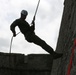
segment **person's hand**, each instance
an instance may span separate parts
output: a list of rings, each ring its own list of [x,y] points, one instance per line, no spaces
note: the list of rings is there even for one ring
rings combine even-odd
[[[34,25],[35,25],[35,21],[33,20],[31,24]]]
[[[35,25],[35,16],[34,16],[31,24],[34,25]]]
[[[16,34],[13,34],[13,37],[16,37]]]

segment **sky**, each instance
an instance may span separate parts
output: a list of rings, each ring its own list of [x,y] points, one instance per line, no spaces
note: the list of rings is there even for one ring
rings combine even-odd
[[[40,2],[38,10],[36,15],[35,26],[35,31],[36,35],[40,37],[42,39],[50,46],[55,50],[56,48],[58,39],[59,31],[61,23],[63,11],[64,5],[64,0],[40,0]],[[27,22],[30,24],[33,18],[36,8],[38,1],[39,0],[0,0],[0,52],[2,52],[9,53],[10,49],[10,44],[12,36],[12,32],[10,30],[10,26],[12,22],[16,19],[20,17],[20,13],[22,9],[23,11],[23,9],[28,11]],[[30,53],[35,54],[49,54],[39,46],[32,43],[27,42],[24,37],[24,35],[20,33],[21,34],[19,34],[15,37],[13,39],[11,51],[13,53],[21,53],[26,55],[28,54],[32,54]],[[20,31],[18,27],[16,27],[16,33],[20,32]]]

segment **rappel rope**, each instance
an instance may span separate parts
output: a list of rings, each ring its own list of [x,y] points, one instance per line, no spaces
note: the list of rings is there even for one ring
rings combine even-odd
[[[9,53],[11,53],[11,51],[13,39],[14,36],[12,36],[10,45],[10,49]],[[15,35],[17,36],[20,32],[19,32]]]
[[[39,0],[36,8],[34,16],[32,21],[35,21],[35,19],[38,9],[40,2],[40,0]]]
[[[37,5],[35,13],[33,19],[34,22],[35,20],[35,19],[37,12],[39,6],[40,0],[39,0]],[[10,49],[9,53],[11,53],[12,44],[13,40],[13,36],[12,36],[10,45]],[[20,32],[16,34],[17,36]]]
[[[39,0],[37,5],[35,13],[33,18],[34,20],[37,13],[38,8],[40,3],[40,0]]]
[[[11,53],[12,42],[13,40],[13,36],[12,36],[10,45],[10,49],[9,53]]]

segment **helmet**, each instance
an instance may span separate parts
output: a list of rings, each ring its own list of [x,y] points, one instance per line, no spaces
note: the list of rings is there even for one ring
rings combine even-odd
[[[22,10],[21,13],[22,14],[24,15],[28,15],[28,12],[26,10]]]

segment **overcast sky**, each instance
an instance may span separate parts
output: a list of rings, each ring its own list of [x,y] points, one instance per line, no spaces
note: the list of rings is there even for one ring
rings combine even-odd
[[[63,10],[64,4],[63,5],[64,1],[65,0],[41,0],[40,3],[36,17],[36,19],[35,24],[36,22],[35,30],[36,34],[41,38],[46,41],[47,45],[48,43],[55,51],[56,47],[59,33],[59,30],[61,22]],[[29,23],[30,24],[33,18],[35,11],[38,1],[39,0],[0,0],[0,52],[5,52],[9,53],[10,45],[11,38],[12,36],[12,32],[10,30],[10,26],[12,22],[16,19],[20,17],[20,13],[22,9],[23,9],[27,10],[29,14],[28,15],[27,20]],[[21,53],[25,54],[36,53],[48,53],[45,51],[40,47],[32,43],[28,43],[25,39],[23,35],[23,34],[20,33],[20,34],[16,36],[13,40],[12,47],[12,53]],[[16,26],[16,32],[19,32],[19,30]]]

